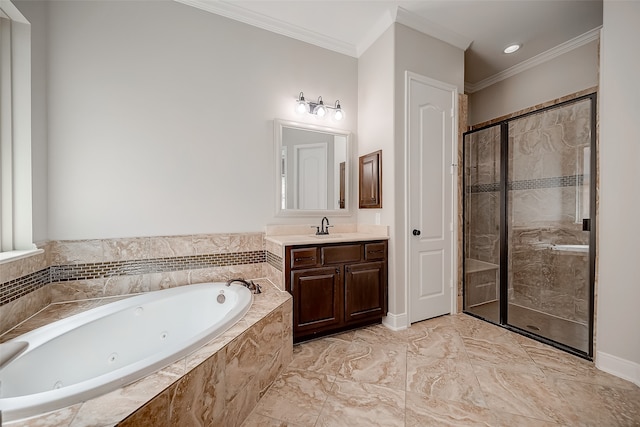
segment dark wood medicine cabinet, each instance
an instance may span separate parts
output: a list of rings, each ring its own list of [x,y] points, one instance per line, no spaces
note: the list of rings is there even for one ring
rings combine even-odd
[[[372,208],[382,208],[382,150],[379,150],[359,157],[359,209]]]

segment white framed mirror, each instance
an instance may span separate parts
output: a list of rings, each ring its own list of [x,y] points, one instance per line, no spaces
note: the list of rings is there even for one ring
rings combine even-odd
[[[353,201],[350,193],[351,135],[349,131],[279,119],[274,119],[274,130],[276,177],[276,216],[351,216]]]

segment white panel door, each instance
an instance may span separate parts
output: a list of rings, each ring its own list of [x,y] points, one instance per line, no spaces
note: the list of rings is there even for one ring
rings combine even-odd
[[[452,253],[453,246],[452,163],[452,149],[456,140],[454,108],[457,91],[448,85],[407,73],[407,99],[408,217],[408,228],[409,316],[411,323],[449,313],[452,307],[452,280],[453,276]]]
[[[327,143],[318,143],[316,144],[303,144],[294,146],[294,209],[310,210],[327,209]]]

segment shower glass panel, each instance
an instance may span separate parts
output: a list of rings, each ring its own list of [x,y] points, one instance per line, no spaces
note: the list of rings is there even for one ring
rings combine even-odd
[[[507,212],[508,260],[508,324],[584,352],[589,353],[590,291],[590,225],[591,99],[586,99],[510,121],[508,127]]]
[[[465,291],[464,306],[466,311],[496,323],[500,322],[500,236],[501,204],[500,195],[501,167],[501,128],[499,125],[465,135],[464,165],[465,217],[464,226],[465,244],[464,251]]]
[[[463,211],[464,290],[463,295],[465,312],[535,338],[584,357],[591,357],[593,349],[593,285],[595,266],[595,195],[592,187],[595,181],[595,93],[465,133],[463,149],[464,168],[463,181],[464,194]]]

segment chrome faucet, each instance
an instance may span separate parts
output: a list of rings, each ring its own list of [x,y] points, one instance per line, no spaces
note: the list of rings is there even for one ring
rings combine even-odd
[[[235,279],[231,279],[226,282],[226,286],[230,286],[233,282],[239,282],[250,290],[253,291],[254,294],[258,294],[262,293],[260,284],[255,283],[251,280],[245,280],[241,278],[237,278]]]
[[[327,217],[323,217],[321,221],[321,225],[320,227],[316,227],[317,229],[316,235],[328,235],[329,233],[328,228],[332,226],[329,225],[329,221]],[[325,224],[325,220],[326,222],[326,227]]]

